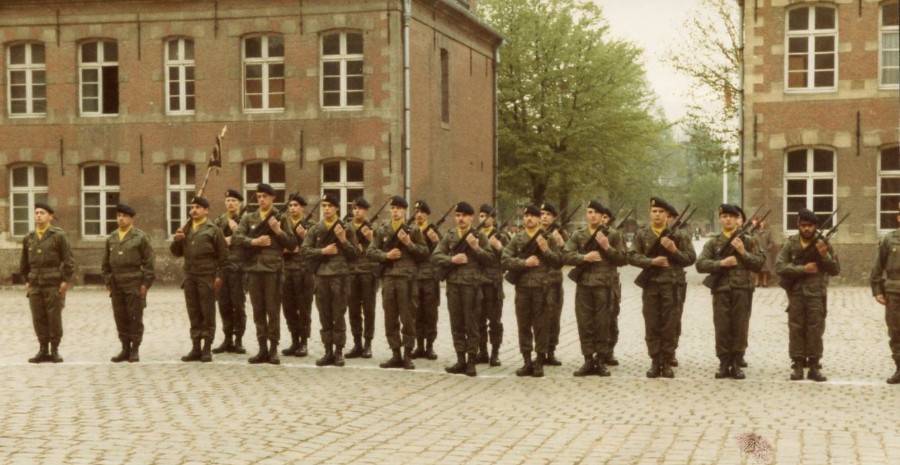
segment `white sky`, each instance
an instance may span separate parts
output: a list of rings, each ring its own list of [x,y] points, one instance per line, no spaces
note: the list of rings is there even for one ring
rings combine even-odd
[[[679,32],[689,15],[698,8],[699,0],[591,0],[602,8],[602,12],[609,24],[609,31],[613,36],[633,43],[644,50],[643,60],[648,79],[658,97],[658,103],[663,109],[668,119],[673,122],[684,116],[684,99],[691,82],[688,78],[676,72],[664,61],[668,51],[680,36]]]

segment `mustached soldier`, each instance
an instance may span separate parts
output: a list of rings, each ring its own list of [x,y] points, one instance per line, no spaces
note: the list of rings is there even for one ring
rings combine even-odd
[[[245,308],[246,297],[244,291],[244,273],[240,262],[241,248],[234,238],[234,233],[237,229],[241,220],[244,198],[241,193],[233,189],[227,189],[225,196],[226,212],[212,222],[222,230],[228,247],[228,257],[223,273],[223,283],[217,296],[217,300],[224,338],[220,345],[212,349],[212,354],[229,353],[245,354],[247,350],[243,347],[242,338],[246,329],[247,318]]]

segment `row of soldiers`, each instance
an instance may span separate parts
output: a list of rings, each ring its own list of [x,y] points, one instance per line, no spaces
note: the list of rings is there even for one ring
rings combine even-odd
[[[686,287],[685,268],[695,264],[699,272],[709,274],[719,367],[714,377],[743,379],[753,288],[752,272],[760,270],[765,258],[745,223],[742,209],[725,203],[718,208],[722,232],[709,240],[698,258],[677,209],[659,197],[650,199],[649,225],[637,230],[629,250],[622,234],[612,226],[613,213],[597,200],[588,203],[585,225],[564,238],[553,204],[527,206],[522,213],[523,228],[510,237],[498,231],[494,208],[482,204],[476,226],[474,207],[463,201],[452,207],[456,226],[441,237],[426,201],[415,202],[413,218],[407,219],[408,202],[398,195],[389,199],[390,219],[378,227],[371,223],[368,201],[355,200],[351,220],[341,221],[338,198],[327,194],[318,202],[323,218],[313,225],[304,197],[290,195],[283,216],[274,208],[275,189],[260,183],[256,193],[259,210],[243,213],[241,193],[227,190],[224,215],[210,221],[208,200],[197,196],[190,204],[190,222],[175,233],[169,251],[184,260],[184,293],[190,321],[191,350],[182,361],[212,361],[212,353],[246,353],[242,339],[246,328],[245,291],[250,295],[259,348],[249,362],[279,364],[280,316],[283,311],[292,341],[280,354],[307,357],[313,299],[318,310],[324,354],[315,364],[343,366],[345,358],[371,358],[377,288],[382,287],[385,331],[392,355],[381,367],[414,369],[413,358],[435,359],[440,281],[444,280],[456,361],[445,371],[475,376],[478,362],[498,366],[502,336],[503,277],[514,285],[519,348],[524,362],[516,375],[542,377],[545,365],[558,365],[559,322],[563,303],[562,266],[574,266],[568,276],[576,282],[575,311],[583,362],[574,376],[610,376],[607,366],[619,364],[615,357],[621,289],[618,267],[629,264],[643,269],[636,283],[643,288],[642,307],[650,366],[647,377],[673,378]],[[828,277],[840,273],[837,255],[818,231],[818,217],[808,209],[799,211],[798,234],[787,239],[777,259],[776,271],[788,284],[791,379],[799,379],[826,380],[820,370]],[[62,362],[58,347],[62,335],[61,312],[74,264],[64,231],[50,225],[54,210],[47,204],[35,205],[36,230],[25,238],[21,264],[40,348],[30,362]],[[154,277],[152,248],[146,234],[134,227],[135,210],[127,205],[116,206],[118,229],[108,237],[101,269],[111,297],[122,350],[111,361],[138,361],[143,328],[142,314]],[[886,305],[891,348],[899,369],[887,382],[900,383],[900,261],[891,260],[897,239],[893,232],[883,239],[871,276],[875,300]],[[224,341],[213,349],[216,299],[223,324]],[[344,355],[347,343],[345,315],[349,308],[353,347]]]

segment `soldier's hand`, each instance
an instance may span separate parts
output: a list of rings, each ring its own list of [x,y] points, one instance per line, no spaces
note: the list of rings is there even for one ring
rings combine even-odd
[[[367,241],[371,243],[373,239],[374,234],[372,230],[369,226],[364,225],[360,230],[360,231],[366,239]]]
[[[460,264],[467,264],[468,262],[468,256],[464,253],[460,253],[455,255],[451,258],[451,263],[459,265]]]
[[[543,235],[538,235],[538,236],[535,241],[535,242],[538,246],[542,252],[546,252],[549,250],[549,246],[548,242]]]
[[[737,266],[738,262],[736,257],[734,256],[729,256],[719,261],[720,262],[720,266],[725,267],[732,267]]]
[[[651,260],[651,264],[652,266],[661,267],[667,267],[669,266],[669,262],[667,257],[663,256],[659,256],[657,257],[656,257]]]
[[[595,235],[595,239],[599,246],[605,250],[609,248],[610,243],[608,238],[602,231],[598,230]]]
[[[305,239],[306,233],[307,235],[307,230],[308,229],[304,228],[302,224],[298,224],[295,228],[294,230],[297,236],[301,238],[301,239]]]
[[[228,221],[229,227],[231,230],[232,231],[236,231],[238,228],[238,223],[232,219],[229,219]]]
[[[397,236],[398,238],[403,245],[409,246],[411,242],[410,236],[409,235],[406,231],[402,230],[399,230]]]
[[[660,241],[660,243],[665,249],[671,253],[675,253],[678,250],[675,242],[669,238],[667,237],[663,237]]]
[[[525,263],[526,267],[531,268],[536,267],[540,265],[540,260],[537,256],[533,255],[525,259]]]
[[[339,241],[343,243],[347,241],[346,232],[346,230],[341,226],[343,225],[339,224],[335,226],[334,230],[335,236]]]
[[[824,257],[827,255],[828,251],[828,246],[823,240],[819,239],[816,243],[816,248],[820,256]]]
[[[585,254],[584,261],[585,262],[592,263],[599,262],[603,260],[602,255],[597,251],[592,251]]]
[[[298,245],[297,247],[296,245],[292,252],[292,253],[296,253],[295,254],[300,252],[300,246]]]
[[[335,255],[338,253],[338,249],[336,244],[332,243],[327,246],[323,247],[321,250],[322,255]]]
[[[67,292],[68,288],[68,283],[66,282],[61,282],[59,289],[59,291],[60,297],[64,298]]]
[[[554,230],[552,234],[551,235],[552,238],[556,241],[557,245],[561,247],[565,245],[565,241],[559,231],[560,230]]]
[[[147,295],[149,289],[148,288],[146,285],[141,285],[140,291],[140,295],[142,299],[145,299]]]
[[[173,237],[174,242],[179,242],[185,239],[185,234],[183,230],[179,228],[175,233]]]
[[[818,273],[818,267],[816,262],[810,262],[805,265],[803,271],[808,274],[813,274]]]
[[[271,216],[268,221],[268,224],[274,233],[278,234],[282,234],[282,230],[280,226],[280,222],[274,217],[276,216]]]
[[[226,236],[225,239],[226,245],[230,246],[231,245],[233,236]]]
[[[477,237],[473,234],[471,234],[467,236],[466,240],[469,246],[474,249],[478,247],[479,246],[478,242],[479,242]]]
[[[429,239],[432,243],[435,243],[439,241],[439,236],[435,231],[434,229],[429,229],[427,234]]]
[[[744,254],[746,250],[743,242],[738,236],[731,241],[731,244],[738,253],[742,255]]]
[[[271,237],[267,235],[264,235],[251,240],[251,245],[259,247],[266,247],[270,246],[272,242]]]
[[[399,248],[395,248],[388,251],[385,255],[387,259],[392,260],[396,260],[402,257],[402,253]]]
[[[492,236],[489,240],[490,245],[496,250],[500,250],[504,247],[503,246],[502,242],[499,240],[497,236]]]
[[[218,277],[216,277],[214,283],[214,291],[217,295],[222,286],[223,282],[222,278]],[[144,288],[142,285],[142,298],[145,298],[146,294],[146,292],[144,292]]]
[[[24,289],[25,287],[26,295],[30,289],[30,284],[29,282],[25,282]]]
[[[884,295],[882,294],[878,294],[880,295],[875,296],[876,301],[880,304],[882,305],[886,305],[886,299]]]

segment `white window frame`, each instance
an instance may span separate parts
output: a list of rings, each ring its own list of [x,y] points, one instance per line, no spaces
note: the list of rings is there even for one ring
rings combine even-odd
[[[885,194],[882,191],[882,181],[886,178],[894,178],[900,180],[900,169],[894,170],[884,170],[882,167],[882,153],[888,150],[900,150],[900,147],[896,146],[881,147],[878,151],[878,182],[877,186],[878,192],[876,199],[877,223],[879,232],[883,233],[897,229],[883,226],[881,222],[881,218],[884,213],[894,213],[895,216],[900,209],[898,209],[898,203],[894,203],[895,209],[891,210],[882,210],[882,196],[887,195],[900,197],[900,192]]]
[[[196,103],[195,58],[186,58],[187,44],[191,44],[191,50],[195,51],[193,39],[181,37],[169,39],[165,43],[165,61],[164,65],[165,77],[166,115],[191,115],[195,114]],[[172,97],[171,88],[173,83],[178,86],[177,93],[174,97],[178,99],[179,109],[172,109]],[[174,58],[170,56],[170,47],[173,43],[177,44],[177,56]],[[170,74],[173,70],[177,72],[178,76],[174,83]],[[187,108],[190,98],[193,108]],[[188,72],[193,76],[189,79]],[[190,93],[188,87],[193,89]]]
[[[244,205],[248,207],[258,208],[258,204],[256,198],[256,188],[259,183],[265,183],[271,185],[276,192],[276,204],[283,203],[286,198],[286,182],[272,182],[270,174],[270,168],[272,164],[278,164],[286,171],[287,167],[284,163],[280,162],[260,161],[262,162],[250,162],[245,164],[242,171],[243,194],[245,199]],[[261,165],[261,181],[248,181],[248,168],[253,165]],[[285,171],[285,178],[288,173]]]
[[[838,90],[839,76],[839,62],[838,58],[839,42],[838,24],[839,20],[839,11],[836,6],[821,4],[804,5],[799,7],[790,9],[785,12],[784,73],[784,88],[786,93],[834,92]],[[816,55],[815,44],[817,38],[832,36],[834,40],[834,53],[833,85],[827,87],[823,86],[815,87],[815,74],[816,70],[815,59]],[[802,87],[790,87],[790,71],[789,62],[791,57],[790,50],[790,42],[791,38],[807,38],[807,69],[806,84]],[[833,29],[815,29],[815,20],[816,8],[827,8],[833,10],[835,23]],[[808,29],[791,31],[789,18],[791,13],[800,9],[808,9]]]
[[[108,163],[82,165],[81,174],[81,229],[82,237],[86,239],[105,239],[115,228],[109,229],[107,223],[115,223],[115,215],[106,216],[106,220],[103,219],[104,215],[112,212],[117,202],[110,205],[107,201],[108,194],[118,194],[117,198],[121,196],[121,179],[122,172],[120,166]],[[99,234],[87,234],[87,223],[86,206],[87,208],[86,195],[90,193],[99,193],[99,200],[100,218],[99,222],[100,230]],[[85,170],[93,167],[99,167],[99,186],[85,186]],[[109,166],[119,170],[119,185],[106,185],[106,171]]]
[[[242,92],[243,112],[248,113],[275,113],[284,112],[286,103],[285,52],[279,57],[269,57],[269,39],[274,36],[282,40],[282,48],[284,52],[284,36],[272,34],[245,36],[242,41]],[[261,90],[262,108],[251,108],[247,91],[248,80],[247,73],[248,66],[260,66],[262,71],[261,79]],[[273,92],[269,89],[271,68],[278,65],[282,66],[282,92]],[[247,58],[247,40],[261,38],[261,49],[262,57]],[[271,97],[278,94],[282,95],[282,107],[271,107]]]
[[[47,202],[48,192],[48,185],[38,186],[35,180],[35,169],[40,168],[44,170],[47,178],[47,184],[49,184],[49,171],[45,165],[33,165],[24,165],[12,166],[9,171],[9,187],[10,191],[9,202],[9,212],[10,234],[14,237],[23,237],[31,231],[35,229],[34,217],[33,212],[35,203],[41,201]],[[27,227],[24,234],[16,234],[16,224],[22,222],[16,221],[14,212],[17,207],[21,208],[22,206],[15,203],[16,194],[25,194],[27,197],[27,205],[25,205],[27,213]],[[27,170],[27,186],[13,186],[14,172],[22,169]],[[36,198],[42,195],[43,199]]]
[[[785,151],[783,156],[784,160],[784,171],[783,220],[784,228],[786,233],[797,233],[797,227],[796,222],[789,222],[788,200],[789,196],[788,189],[788,180],[806,180],[805,207],[813,211],[818,215],[830,214],[838,208],[837,181],[837,152],[833,147],[809,146],[807,147],[795,147]],[[814,180],[830,179],[832,183],[832,210],[827,212],[814,210],[814,198],[819,197],[824,197],[824,195],[816,195],[814,191]],[[788,153],[805,150],[807,158],[807,171],[802,173],[788,173]],[[814,150],[822,150],[832,152],[832,171],[827,172],[819,171],[814,171]]]
[[[178,224],[177,228],[187,223],[189,216],[188,212],[189,203],[194,197],[196,190],[196,184],[187,182],[187,175],[188,167],[194,167],[195,183],[197,172],[195,164],[184,162],[177,162],[167,165],[166,170],[166,229],[168,237],[174,236],[174,231],[171,230],[173,223]],[[178,218],[172,218],[172,206],[171,198],[173,193],[178,194],[179,198],[180,213]],[[179,181],[177,184],[172,182],[172,174],[171,169],[177,167],[179,174]]]
[[[884,83],[884,70],[885,66],[883,62],[886,52],[892,52],[895,54],[900,54],[900,48],[896,49],[885,50],[884,41],[885,36],[891,34],[896,35],[900,40],[900,26],[885,26],[884,21],[885,11],[887,6],[897,6],[899,2],[887,2],[880,5],[879,12],[879,67],[878,80],[880,89],[900,89],[900,81],[893,83]]]
[[[364,108],[365,96],[365,73],[351,76],[348,73],[348,63],[359,61],[364,66],[365,37],[360,31],[340,31],[338,32],[330,32],[322,34],[319,40],[320,64],[320,90],[319,94],[320,100],[320,107],[325,110],[357,110]],[[325,64],[334,62],[339,63],[339,95],[339,105],[325,105]],[[348,77],[358,77],[363,80],[362,89],[353,89],[354,93],[362,93],[363,103],[352,105],[348,104]],[[347,53],[347,34],[359,35],[363,41],[363,53],[355,54]],[[326,55],[324,51],[325,38],[334,35],[339,35],[339,53]],[[334,91],[327,91],[333,94]]]
[[[46,64],[46,46],[40,42],[21,42],[10,44],[7,48],[6,58],[7,74],[7,92],[8,114],[10,118],[30,118],[46,116],[47,97],[46,90],[47,83]],[[24,85],[26,94],[24,99],[26,104],[26,109],[24,113],[13,113],[13,73],[24,73],[25,79]],[[12,47],[24,46],[25,54],[25,64],[12,64]],[[44,48],[44,61],[40,63],[34,63],[33,50],[35,44]],[[34,97],[35,90],[40,85],[44,90],[43,98]],[[44,111],[35,111],[35,101],[44,101]],[[43,83],[35,83],[35,74],[43,72]]]
[[[363,169],[363,181],[347,181],[348,164],[348,160],[334,160],[322,162],[320,166],[320,197],[325,195],[325,190],[338,190],[342,215],[349,213],[353,203],[357,197],[350,198],[347,192],[351,189],[357,189],[363,191],[363,197],[365,190],[365,166],[362,161],[354,160],[349,160],[349,163],[357,163],[361,165]],[[324,178],[325,166],[333,163],[339,163],[340,169],[340,177],[338,182],[326,182]]]
[[[81,116],[90,117],[101,117],[118,116],[118,111],[114,113],[104,113],[103,110],[105,100],[103,74],[103,68],[114,66],[119,69],[118,58],[114,61],[107,61],[105,57],[105,43],[111,43],[116,44],[117,49],[116,53],[118,57],[118,43],[112,40],[90,40],[78,44],[79,111]],[[97,110],[93,111],[85,111],[84,104],[86,99],[84,90],[86,85],[85,76],[85,71],[93,70],[97,72]],[[97,45],[97,62],[91,63],[85,63],[83,56],[83,46],[93,43]],[[121,94],[117,92],[116,98],[120,100],[117,103],[117,110],[121,110]],[[116,85],[118,89],[118,81]]]

